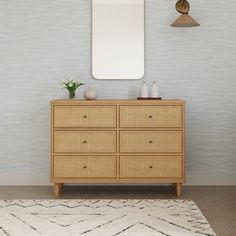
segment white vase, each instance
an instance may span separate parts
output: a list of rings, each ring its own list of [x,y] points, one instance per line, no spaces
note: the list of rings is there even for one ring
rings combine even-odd
[[[148,98],[148,87],[145,81],[144,81],[141,88],[141,92],[140,96],[143,98]]]
[[[93,88],[89,87],[84,91],[83,95],[86,100],[94,100],[98,97],[97,96],[96,92]]]
[[[151,90],[151,97],[154,98],[158,98],[158,89],[156,81],[153,81],[152,87]]]

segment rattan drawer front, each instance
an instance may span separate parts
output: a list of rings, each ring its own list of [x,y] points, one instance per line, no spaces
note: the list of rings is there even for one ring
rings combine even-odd
[[[149,152],[157,153],[155,152],[164,153],[178,153],[182,152],[182,132],[180,131],[120,131],[120,151],[124,153],[124,152],[131,153],[137,153],[141,152],[142,153]]]
[[[120,177],[123,178],[182,178],[182,157],[180,156],[121,156],[120,159]]]
[[[112,153],[116,152],[116,131],[54,131],[54,152],[57,153],[107,153]]]
[[[121,106],[120,109],[120,127],[147,127],[168,128],[178,128],[182,127],[182,113],[181,106]]]
[[[55,106],[54,109],[54,127],[68,127],[66,128],[73,127],[78,127],[82,128],[93,127],[116,127],[116,106]]]
[[[116,176],[116,156],[54,156],[54,178],[115,178]]]

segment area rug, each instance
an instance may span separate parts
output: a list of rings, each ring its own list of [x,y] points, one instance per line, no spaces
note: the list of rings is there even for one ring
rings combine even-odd
[[[212,236],[216,235],[199,209],[193,201],[189,200],[0,200],[0,235],[9,236],[32,236],[36,235],[55,236],[79,235],[88,236],[160,236],[192,236],[196,235],[201,236],[203,235]]]

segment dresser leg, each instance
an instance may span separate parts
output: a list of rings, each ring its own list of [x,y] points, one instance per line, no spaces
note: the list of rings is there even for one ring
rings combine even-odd
[[[177,183],[176,186],[176,191],[177,197],[180,197],[182,194],[182,183]]]
[[[55,197],[59,197],[60,191],[60,184],[58,183],[54,183],[54,191]]]
[[[63,187],[63,183],[59,183],[59,185],[60,191]]]

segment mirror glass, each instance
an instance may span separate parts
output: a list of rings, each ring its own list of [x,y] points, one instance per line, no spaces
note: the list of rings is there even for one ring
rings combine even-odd
[[[94,78],[99,79],[141,79],[144,75],[144,0],[93,0],[92,13],[92,73]]]

